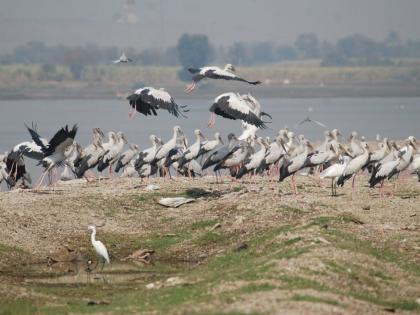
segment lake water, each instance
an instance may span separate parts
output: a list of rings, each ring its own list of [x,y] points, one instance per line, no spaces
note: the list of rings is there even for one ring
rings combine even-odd
[[[209,112],[212,100],[177,99],[177,104],[189,106],[188,119],[177,119],[165,111],[159,111],[158,117],[148,117],[138,114],[132,119],[128,118],[129,105],[125,100],[36,100],[0,101],[0,152],[8,151],[17,143],[31,139],[23,123],[30,125],[32,121],[37,124],[40,135],[48,139],[63,125],[78,123],[79,130],[75,140],[84,146],[91,142],[91,129],[98,126],[105,132],[112,130],[125,132],[130,142],[139,144],[142,150],[150,146],[148,138],[151,133],[156,134],[165,141],[172,136],[172,126],[179,124],[192,143],[193,139],[193,129],[200,128],[210,139],[216,131],[220,131],[225,139],[228,132],[241,133],[241,122],[217,117],[215,128],[211,129],[207,127]],[[308,117],[323,122],[329,129],[338,128],[346,137],[353,130],[373,140],[377,134],[394,139],[401,139],[411,135],[420,138],[420,98],[329,98],[327,99],[259,99],[264,111],[272,115],[273,121],[266,130],[262,130],[260,134],[274,136],[278,130],[286,126],[293,130],[298,134],[302,133],[311,140],[321,140],[325,129],[311,123],[295,127],[298,122]]]

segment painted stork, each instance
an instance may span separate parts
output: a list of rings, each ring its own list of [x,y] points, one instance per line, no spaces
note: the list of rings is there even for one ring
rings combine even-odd
[[[232,64],[226,64],[223,70],[216,66],[210,66],[199,68],[189,68],[188,71],[193,74],[194,74],[192,83],[186,87],[185,92],[190,93],[194,90],[198,82],[205,78],[213,79],[234,80],[244,82],[253,85],[257,85],[262,83],[259,81],[249,81],[242,78],[236,75],[236,70]]]
[[[177,105],[171,95],[162,88],[160,89],[156,89],[152,87],[145,87],[137,90],[132,94],[127,97],[129,104],[132,108],[128,116],[133,118],[136,112],[140,112],[146,116],[151,115],[157,116],[157,109],[165,109],[171,114],[177,117],[181,116],[185,118],[186,116],[182,113],[189,112],[184,108],[187,106],[181,106]]]

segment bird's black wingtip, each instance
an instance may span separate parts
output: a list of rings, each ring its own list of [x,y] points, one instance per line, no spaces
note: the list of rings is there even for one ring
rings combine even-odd
[[[200,72],[200,69],[194,68],[188,68],[188,71],[193,74]]]

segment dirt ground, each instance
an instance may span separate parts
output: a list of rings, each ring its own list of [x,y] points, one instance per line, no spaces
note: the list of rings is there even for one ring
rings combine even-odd
[[[139,179],[121,179],[103,180],[88,184],[82,181],[71,181],[40,190],[17,190],[0,193],[0,297],[4,301],[0,314],[11,312],[48,314],[67,313],[135,313],[158,314],[332,314],[403,313],[420,312],[420,184],[412,177],[398,179],[395,194],[380,199],[378,189],[368,189],[366,175],[357,178],[357,194],[352,197],[350,182],[341,188],[337,197],[331,197],[328,180],[321,189],[309,177],[298,177],[299,195],[292,195],[289,180],[281,183],[263,177],[236,183],[226,179],[223,184],[216,184],[213,177],[189,180],[182,178],[172,180],[152,179],[142,184]],[[174,274],[181,279],[178,285],[165,286],[165,277],[94,285],[97,292],[93,293],[80,283],[77,292],[66,284],[46,285],[37,280],[33,282],[27,279],[41,279],[45,274],[33,274],[32,263],[45,263],[47,257],[65,245],[81,253],[82,260],[92,255],[87,227],[90,223],[98,226],[98,237],[108,246],[112,262],[118,262],[138,248],[155,250],[154,259],[158,262],[185,262]],[[157,203],[160,198],[184,196],[195,200],[178,208],[166,208]],[[86,297],[112,301],[91,307],[86,305]],[[144,188],[150,184],[159,185],[159,190],[148,191]],[[386,190],[390,192],[393,184],[388,182]]]

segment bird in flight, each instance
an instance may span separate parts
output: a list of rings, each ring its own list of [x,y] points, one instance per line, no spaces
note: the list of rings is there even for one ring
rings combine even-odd
[[[294,126],[296,127],[301,125],[305,123],[314,123],[321,127],[327,128],[325,127],[328,127],[324,124],[316,120],[314,120],[309,117],[307,117],[307,118],[301,121],[297,124]]]
[[[123,63],[133,62],[133,60],[129,58],[125,55],[125,52],[122,52],[121,57],[120,55],[119,59],[113,61],[114,64]]]

